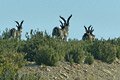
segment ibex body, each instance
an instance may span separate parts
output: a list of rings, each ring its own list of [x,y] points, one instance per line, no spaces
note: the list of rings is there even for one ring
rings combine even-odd
[[[21,39],[22,26],[22,25],[24,21],[23,20],[20,24],[18,21],[14,21],[17,23],[16,28],[17,26],[17,30],[14,28],[10,29],[10,38],[16,39],[14,38]]]
[[[72,16],[71,14],[66,21],[63,17],[60,16],[60,17],[64,22],[64,24],[61,20],[60,23],[61,23],[60,28],[58,27],[56,27],[53,29],[52,36],[55,37],[59,38],[63,40],[67,40],[67,38],[69,31],[68,33],[69,29],[69,21]]]
[[[91,24],[88,28],[88,29],[84,26],[86,32],[84,34],[82,38],[84,40],[94,41],[95,39],[95,35],[93,33],[94,30],[92,26],[91,28]]]

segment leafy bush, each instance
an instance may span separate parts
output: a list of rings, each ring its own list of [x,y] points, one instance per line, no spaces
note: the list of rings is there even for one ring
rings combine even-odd
[[[120,58],[120,46],[117,46],[117,51],[116,56],[119,60]]]
[[[113,44],[103,41],[98,41],[93,44],[93,48],[92,53],[95,58],[103,61],[109,63],[111,63],[115,60],[116,56],[116,48]]]
[[[68,61],[72,63],[74,62],[76,63],[80,63],[84,62],[88,64],[92,64],[94,62],[94,58],[100,60],[104,62],[111,63],[115,60],[116,56],[119,60],[120,58],[120,38],[110,39],[107,40],[103,39],[99,40],[95,40],[94,42],[85,41],[74,39],[69,39],[68,41],[64,41],[59,39],[56,39],[52,37],[45,32],[39,31],[40,30],[31,31],[29,36],[29,33],[26,34],[26,36],[27,40],[21,40],[19,41],[15,39],[9,39],[9,29],[6,29],[2,34],[2,39],[0,39],[0,80],[14,80],[18,69],[25,65],[25,59],[27,59],[29,61],[34,61],[38,64],[40,65],[43,64],[47,65],[52,66],[56,65],[58,61],[64,61],[64,60]],[[33,76],[30,76],[30,78],[31,80]],[[84,60],[85,58],[85,62]]]
[[[94,57],[89,53],[88,54],[86,57],[84,62],[87,64],[91,65],[94,61]]]
[[[45,42],[45,37],[43,37],[43,32],[40,32],[35,30],[34,33],[31,33],[31,37],[28,39],[23,43],[21,45],[18,49],[19,52],[22,52],[26,54],[25,59],[27,59],[29,61],[34,61],[35,56],[38,49],[39,44],[40,45],[43,46]]]
[[[22,54],[13,52],[8,52],[4,53],[0,53],[0,59],[1,57],[0,62],[0,80],[13,80],[16,74],[18,69],[25,65],[25,63],[24,56]]]
[[[84,59],[85,53],[83,49],[81,44],[79,43],[81,42],[75,41],[70,41],[68,45],[67,44],[68,48],[68,51],[65,57],[65,60],[70,62],[81,63],[82,63]]]
[[[40,65],[43,64],[52,66],[56,65],[57,61],[58,63],[59,58],[58,53],[56,53],[54,49],[51,47],[46,46],[44,47],[40,47],[37,53],[36,54],[35,58],[35,62]]]
[[[6,28],[4,32],[3,30],[2,37],[4,39],[9,39],[10,37],[9,33],[10,35],[10,33],[8,28]]]
[[[19,46],[20,46],[18,41],[13,39],[10,40],[6,39],[1,39],[0,42],[0,80],[13,80],[19,68],[20,68],[26,64],[26,61],[24,59],[24,55],[22,53],[18,53],[17,51]]]
[[[49,36],[45,31],[44,35],[43,32],[38,31],[36,32],[33,34],[32,33],[32,37],[27,40],[25,44],[22,45],[25,47],[20,47],[19,51],[22,52],[26,53],[25,59],[29,60],[27,61],[32,61],[36,60],[36,54],[37,56],[40,52],[41,54],[39,54],[43,56],[43,54],[41,53],[41,49],[40,49],[41,47],[43,51],[45,47],[46,48],[46,49],[45,50],[48,51],[50,50],[46,50],[50,48],[50,49],[52,49],[54,53],[55,53],[60,56],[59,57],[58,59],[61,60],[59,61],[63,60],[66,52],[67,47],[66,46],[66,42],[63,41],[58,39],[55,39]],[[47,57],[47,55],[52,55],[52,53],[52,52],[50,52],[51,54],[50,54],[46,52],[45,52]],[[48,48],[47,49],[46,46],[50,47]],[[44,54],[44,51],[43,52]]]

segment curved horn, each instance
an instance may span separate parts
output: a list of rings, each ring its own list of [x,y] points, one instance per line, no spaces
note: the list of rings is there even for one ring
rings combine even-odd
[[[90,31],[90,27],[92,26],[91,24],[88,28],[88,31]]]
[[[91,28],[91,32],[95,31],[94,30],[92,26]]]
[[[24,21],[25,20],[22,20],[20,26],[22,26],[22,25]]]
[[[62,21],[59,20],[61,24],[60,26],[63,27],[65,25],[63,25]]]
[[[19,25],[19,22],[18,21],[14,21],[18,24],[16,25]]]
[[[87,29],[85,25],[84,27],[86,32],[87,32]]]
[[[69,25],[69,21],[72,16],[72,13],[67,20],[67,24]]]
[[[62,21],[59,20],[62,26],[63,26],[63,25]]]
[[[61,16],[59,16],[64,22],[66,25],[66,20]]]

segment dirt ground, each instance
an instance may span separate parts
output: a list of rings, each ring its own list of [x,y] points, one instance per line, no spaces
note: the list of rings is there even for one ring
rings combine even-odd
[[[23,77],[23,75],[27,75],[28,76],[35,75],[32,77],[36,76],[38,80],[120,80],[120,61],[118,60],[117,60],[111,64],[109,64],[96,60],[92,65],[84,64],[71,64],[67,62],[59,62],[57,66],[53,67],[42,65],[39,66],[34,63],[34,62],[20,69],[18,73],[19,73],[20,76],[18,77]]]

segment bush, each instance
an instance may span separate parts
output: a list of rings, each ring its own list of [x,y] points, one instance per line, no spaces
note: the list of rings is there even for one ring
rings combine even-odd
[[[10,37],[9,33],[10,35],[10,33],[8,28],[6,28],[4,32],[3,30],[2,37],[4,39],[9,39]]]
[[[89,53],[88,54],[86,57],[84,62],[87,64],[91,65],[94,61],[94,57]]]
[[[36,54],[37,46],[39,46],[35,43],[38,41],[34,42],[36,41],[27,41],[24,45],[23,43],[23,47],[18,48],[21,49],[18,51],[25,53],[26,53],[25,59],[27,59],[29,61],[34,61],[34,57]]]
[[[110,43],[102,41],[98,41],[94,43],[93,46],[92,53],[95,58],[103,61],[109,63],[111,63],[115,60],[116,56],[116,47]]]
[[[3,40],[0,40],[0,80],[14,80],[14,78],[19,68],[20,68],[26,64],[26,61],[24,59],[24,55],[22,53],[18,53],[17,51],[19,46],[20,46],[18,41],[13,39],[9,40],[5,39],[1,39]]]
[[[14,79],[17,72],[19,68],[20,68],[25,65],[25,63],[24,56],[22,54],[13,52],[8,52],[4,53],[0,53],[0,59],[1,57],[0,62],[0,80],[13,80]]]
[[[70,50],[71,51],[67,53],[65,57],[65,60],[69,62],[82,63],[84,59],[84,53],[83,49],[80,48],[76,49],[78,48],[74,49]]]
[[[57,54],[54,49],[52,47],[46,46],[44,47],[40,47],[38,51],[35,56],[35,62],[40,65],[43,64],[51,66],[55,66],[59,60],[58,52]]]
[[[120,58],[120,46],[117,46],[117,51],[116,56],[119,60]]]

